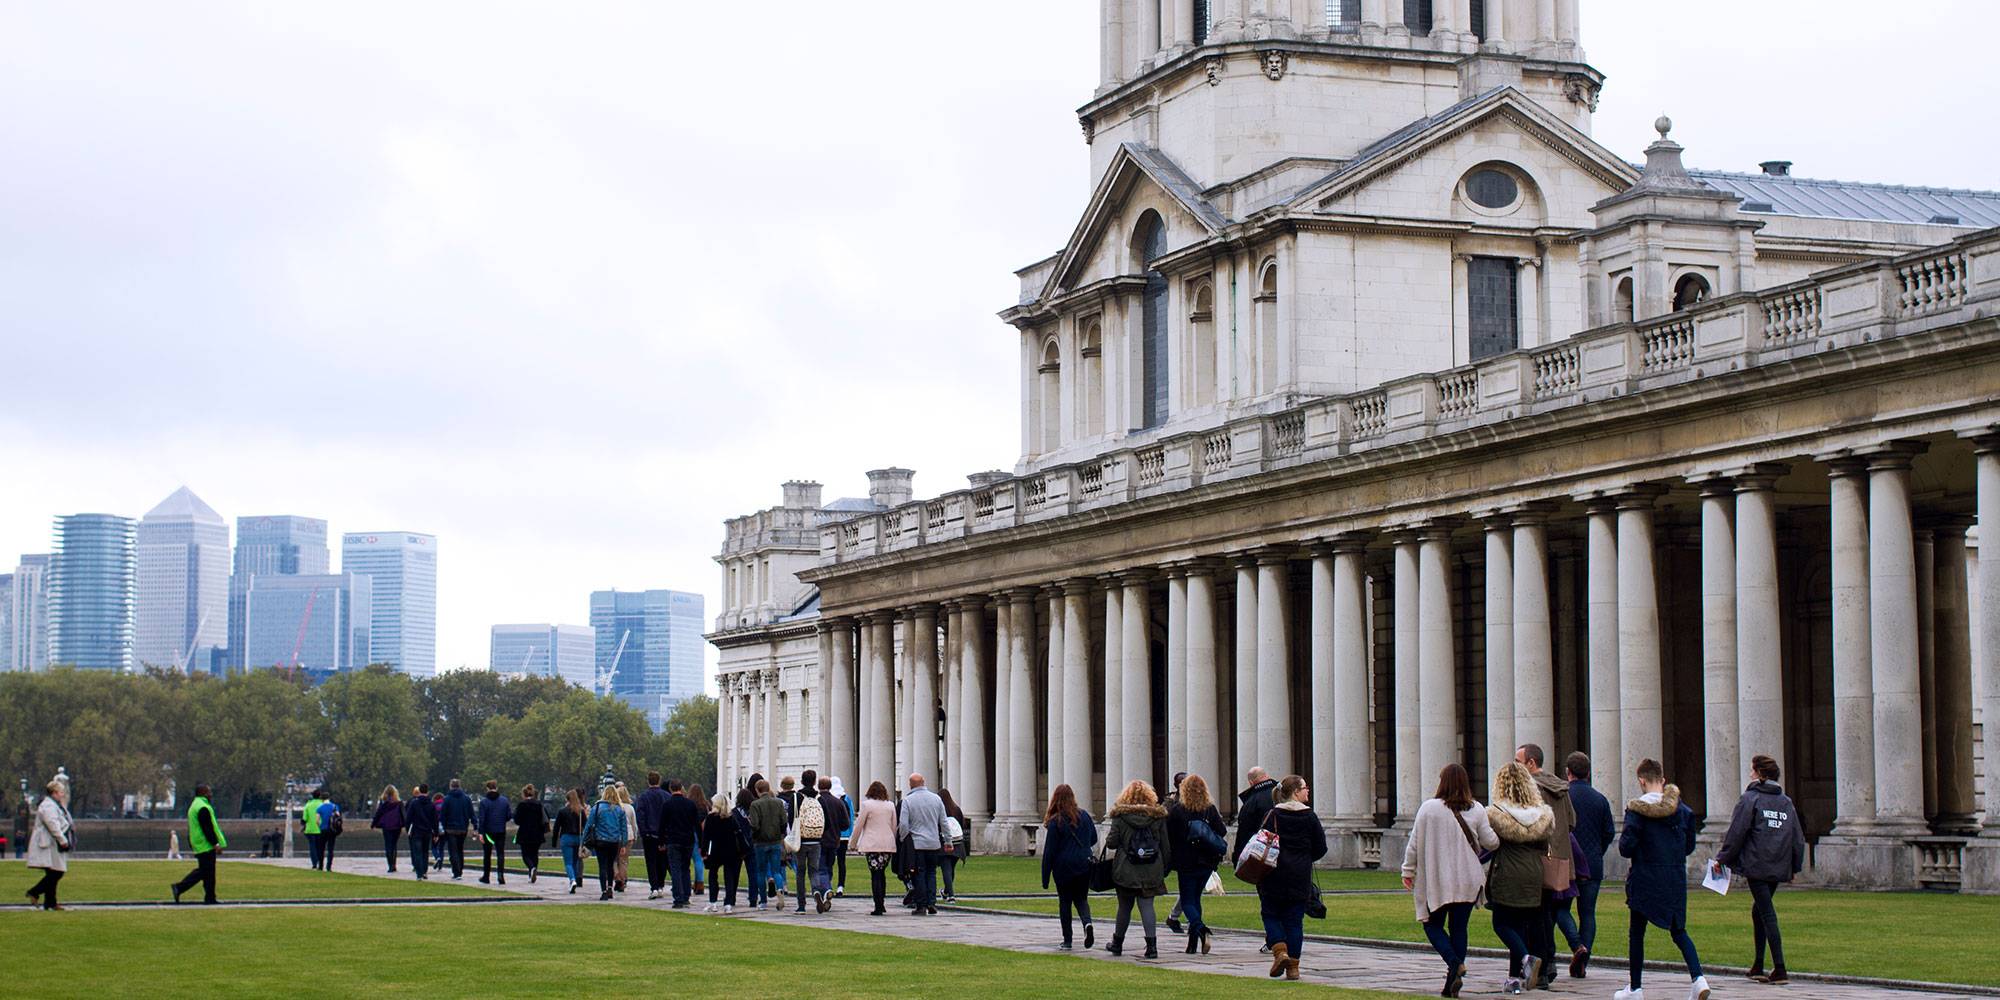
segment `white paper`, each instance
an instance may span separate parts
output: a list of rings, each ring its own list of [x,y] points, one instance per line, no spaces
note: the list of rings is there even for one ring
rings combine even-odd
[[[1706,871],[1702,884],[1704,888],[1708,889],[1720,895],[1727,895],[1730,885],[1730,870],[1726,867],[1717,865],[1712,860]]]

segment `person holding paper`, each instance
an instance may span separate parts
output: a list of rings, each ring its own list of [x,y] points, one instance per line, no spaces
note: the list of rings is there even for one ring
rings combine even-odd
[[[1733,869],[1745,877],[1753,897],[1752,916],[1755,952],[1748,978],[1758,982],[1774,984],[1789,983],[1773,896],[1780,885],[1790,881],[1803,867],[1806,840],[1793,803],[1779,784],[1780,766],[1771,756],[1759,754],[1751,758],[1751,782],[1739,800],[1711,870]],[[1767,943],[1773,961],[1769,974],[1764,972],[1764,959]]]

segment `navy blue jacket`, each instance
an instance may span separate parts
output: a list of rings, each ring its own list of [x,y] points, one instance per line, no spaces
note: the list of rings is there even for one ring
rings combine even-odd
[[[659,835],[665,845],[693,848],[697,842],[702,818],[699,807],[690,799],[682,795],[664,795],[659,820]]]
[[[412,841],[433,836],[437,828],[437,811],[428,795],[417,795],[408,800],[404,807],[404,824]]]
[[[1668,930],[1686,925],[1687,860],[1696,846],[1696,827],[1691,809],[1680,800],[1678,787],[1669,784],[1660,803],[1647,803],[1637,798],[1628,802],[1619,847],[1621,855],[1631,861],[1626,883],[1628,907],[1655,925]]]
[[[633,804],[639,828],[639,833],[642,839],[658,839],[662,833],[662,815],[671,797],[664,789],[657,786],[650,786],[637,796]]]
[[[1092,849],[1098,841],[1098,834],[1091,816],[1086,812],[1080,811],[1079,821],[1074,824],[1068,823],[1060,815],[1045,822],[1041,848],[1042,860],[1042,884],[1045,889],[1049,887],[1052,878],[1057,881],[1070,881],[1088,874],[1092,861]]]
[[[465,833],[471,830],[474,813],[472,798],[461,789],[449,789],[440,804],[439,819],[441,828],[450,833]]]
[[[512,817],[512,804],[505,795],[496,792],[485,795],[477,805],[478,832],[497,837],[504,836],[508,823]]]
[[[1570,781],[1569,796],[1575,817],[1571,831],[1588,860],[1591,871],[1601,876],[1603,869],[1603,858],[1617,836],[1612,817],[1612,810],[1607,798],[1585,781]]]

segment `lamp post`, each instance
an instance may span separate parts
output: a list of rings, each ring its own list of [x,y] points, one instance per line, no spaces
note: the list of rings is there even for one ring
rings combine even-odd
[[[293,856],[293,813],[296,784],[293,778],[287,777],[284,789],[284,812],[282,857],[288,859]]]

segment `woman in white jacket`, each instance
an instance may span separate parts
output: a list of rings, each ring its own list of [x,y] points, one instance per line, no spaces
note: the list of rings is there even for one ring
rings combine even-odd
[[[67,852],[71,849],[72,822],[66,806],[67,788],[61,781],[51,781],[45,786],[46,794],[38,807],[25,859],[28,868],[43,869],[43,876],[26,894],[31,901],[38,901],[45,909],[56,910],[65,909],[58,902],[57,884],[67,871]]]
[[[1463,984],[1468,945],[1468,922],[1472,911],[1484,898],[1486,877],[1482,857],[1500,844],[1483,807],[1472,797],[1468,771],[1456,762],[1441,768],[1435,795],[1420,806],[1409,838],[1402,867],[1403,886],[1413,894],[1417,920],[1423,925],[1427,938],[1448,967],[1442,997],[1457,997]]]

